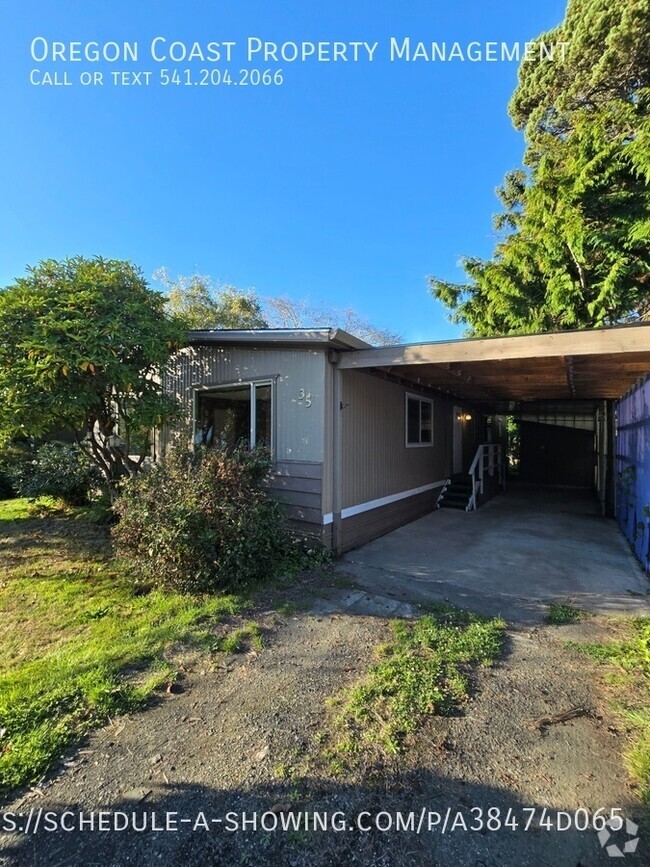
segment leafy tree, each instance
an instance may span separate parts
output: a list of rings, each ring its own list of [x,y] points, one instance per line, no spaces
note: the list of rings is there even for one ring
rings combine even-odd
[[[260,302],[254,291],[242,291],[229,284],[217,284],[208,276],[199,275],[171,277],[165,268],[160,268],[154,274],[154,278],[164,285],[168,296],[167,309],[174,315],[181,317],[189,329],[251,329],[268,327],[263,315]]]
[[[284,296],[265,298],[265,313],[272,327],[296,328],[325,327],[336,326],[373,345],[397,345],[402,339],[398,333],[383,329],[374,325],[351,308],[315,307],[303,300],[296,301]]]
[[[150,449],[152,429],[174,417],[177,411],[176,401],[163,393],[159,375],[171,355],[183,342],[185,331],[183,323],[165,314],[163,296],[149,288],[137,266],[121,261],[78,257],[61,261],[47,260],[28,270],[28,274],[0,292],[0,437],[43,436],[54,430],[70,430],[79,446],[90,456],[110,486],[123,475],[136,475]]]
[[[230,329],[287,328],[296,329],[318,327],[339,327],[372,344],[385,345],[399,343],[401,339],[399,334],[377,327],[350,308],[339,309],[326,306],[313,306],[303,300],[296,301],[285,296],[260,298],[254,290],[242,291],[229,284],[222,284],[208,276],[197,275],[172,278],[164,267],[154,272],[154,278],[163,284],[168,297],[168,310],[182,317],[190,329]]]
[[[431,278],[432,293],[452,310],[452,320],[465,324],[473,334],[529,332],[610,324],[648,315],[650,303],[650,0],[624,0],[616,5],[600,0],[570,0],[564,21],[556,28],[538,38],[544,42],[568,42],[566,62],[521,63],[518,86],[509,105],[513,122],[526,136],[525,169],[510,173],[498,193],[505,210],[495,218],[495,228],[502,233],[491,260],[466,258],[463,264],[471,282],[461,285]]]

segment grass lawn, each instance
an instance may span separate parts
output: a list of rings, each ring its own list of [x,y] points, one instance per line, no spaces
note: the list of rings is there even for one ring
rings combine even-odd
[[[242,597],[226,596],[195,597],[155,591],[143,594],[110,557],[106,528],[92,525],[79,513],[33,519],[28,500],[0,501],[0,541],[6,552],[0,559],[0,736],[0,791],[36,781],[83,733],[116,715],[142,707],[156,689],[175,677],[173,654],[179,645],[218,650],[225,640],[216,638],[214,628],[221,618],[241,611],[246,604]]]

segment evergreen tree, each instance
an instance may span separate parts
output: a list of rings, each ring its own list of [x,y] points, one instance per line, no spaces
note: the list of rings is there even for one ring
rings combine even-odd
[[[522,62],[517,88],[509,105],[513,122],[526,136],[525,169],[510,173],[498,193],[505,210],[495,218],[495,227],[502,233],[491,260],[465,258],[464,265],[471,282],[461,285],[431,278],[432,293],[452,310],[452,320],[468,325],[471,334],[485,335],[607,325],[644,316],[650,311],[650,0],[622,0],[616,5],[600,0],[570,0],[565,19],[557,28],[539,37],[543,42],[568,42],[566,61]]]

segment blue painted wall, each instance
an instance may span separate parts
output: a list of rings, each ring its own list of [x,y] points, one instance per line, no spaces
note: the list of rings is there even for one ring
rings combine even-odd
[[[617,519],[622,531],[628,539],[646,571],[650,571],[650,377],[643,382],[617,403]]]

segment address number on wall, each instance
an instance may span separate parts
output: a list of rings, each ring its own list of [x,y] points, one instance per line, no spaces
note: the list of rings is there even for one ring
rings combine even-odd
[[[311,393],[307,392],[303,389],[300,389],[298,393],[298,402],[304,406],[308,408],[312,405],[312,398]]]

